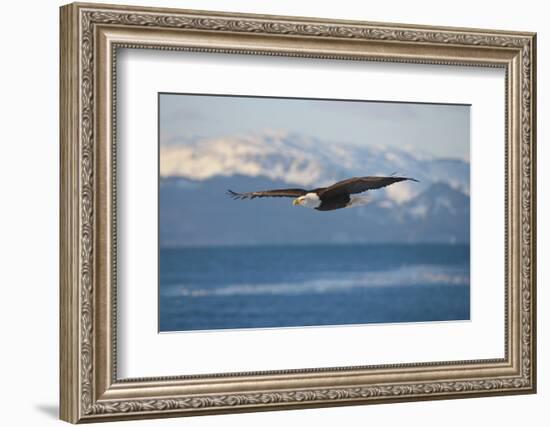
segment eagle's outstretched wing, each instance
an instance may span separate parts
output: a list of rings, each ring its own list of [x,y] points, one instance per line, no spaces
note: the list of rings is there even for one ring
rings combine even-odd
[[[416,179],[404,177],[386,176],[368,176],[366,177],[356,177],[340,181],[320,191],[319,192],[320,197],[331,197],[344,194],[355,194],[374,189],[378,189],[399,182],[409,180],[419,182]]]
[[[304,189],[299,189],[295,188],[293,189],[276,189],[272,190],[251,192],[241,193],[235,192],[231,190],[227,190],[227,194],[234,199],[250,199],[266,197],[298,197],[306,194],[308,191]]]

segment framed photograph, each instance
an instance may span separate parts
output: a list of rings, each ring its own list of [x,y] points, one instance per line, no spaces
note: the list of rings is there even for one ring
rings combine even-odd
[[[71,423],[528,393],[536,392],[536,328],[535,34],[530,33],[88,4],[72,4],[61,7],[61,213],[60,354],[61,418]]]

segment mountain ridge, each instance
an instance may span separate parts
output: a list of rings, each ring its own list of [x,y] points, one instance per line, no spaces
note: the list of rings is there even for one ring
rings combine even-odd
[[[162,178],[160,184],[160,227],[160,247],[242,245],[305,244],[404,243],[469,243],[469,219],[470,197],[444,183],[436,183],[406,202],[399,204],[388,199],[373,199],[372,203],[365,206],[328,212],[321,212],[292,205],[290,198],[243,200],[233,200],[225,194],[226,189],[252,190],[281,187],[285,183],[260,177],[238,176],[225,177],[221,176],[199,181],[189,180],[177,177]]]

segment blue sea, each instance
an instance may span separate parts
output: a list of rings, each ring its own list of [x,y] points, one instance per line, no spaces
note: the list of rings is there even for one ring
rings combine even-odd
[[[452,244],[389,244],[358,245],[275,246],[212,247],[194,248],[164,248],[160,250],[160,264],[159,315],[161,332],[176,331],[356,324],[466,320],[470,318],[470,245]]]

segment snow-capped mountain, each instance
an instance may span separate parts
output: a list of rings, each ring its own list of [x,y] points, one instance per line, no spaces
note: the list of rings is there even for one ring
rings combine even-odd
[[[395,174],[417,178],[421,183],[403,183],[398,186],[392,186],[375,195],[378,199],[384,198],[399,204],[410,200],[434,183],[442,182],[465,194],[469,194],[469,163],[459,159],[441,159],[409,150],[373,145],[362,146],[337,144],[283,131],[266,131],[258,134],[240,135],[209,139],[196,139],[179,144],[162,145],[160,157],[160,174],[162,178],[177,177],[195,181],[202,181],[221,176],[243,176],[263,178],[308,188],[327,185],[339,180],[355,176]]]
[[[459,159],[441,159],[404,149],[375,146],[359,146],[337,144],[282,132],[266,132],[261,134],[213,139],[195,139],[182,144],[164,145],[161,150],[160,221],[160,246],[277,244],[351,243],[380,242],[468,243],[469,239],[469,163]],[[321,213],[313,210],[294,207],[289,199],[271,199],[235,201],[225,195],[226,190],[250,191],[289,186],[316,187],[354,176],[394,174],[416,178],[421,182],[403,182],[372,193],[372,203],[362,207]]]

